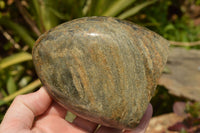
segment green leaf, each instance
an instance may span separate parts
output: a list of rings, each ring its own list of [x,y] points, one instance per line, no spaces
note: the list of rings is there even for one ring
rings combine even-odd
[[[1,94],[5,97],[8,95],[2,87],[0,90]]]
[[[23,75],[26,70],[25,69],[26,65],[25,67],[23,64],[17,64],[17,66],[16,64],[14,68],[16,68],[12,71],[11,72],[9,68],[9,70],[11,75],[14,76],[14,80],[17,81],[21,80],[20,79]]]
[[[19,36],[20,36],[21,39],[31,48],[32,48],[35,42],[35,41],[29,34],[25,28],[16,23],[5,17],[1,17],[0,20],[0,24],[6,27],[7,28],[11,29],[16,34]]]
[[[36,0],[31,1],[33,2],[33,6],[35,10],[35,13],[34,11],[36,18],[37,24],[41,32],[44,32],[49,30],[57,25],[58,25],[58,18],[53,14],[52,13],[50,8],[54,8],[58,3],[57,1],[53,0],[42,0],[40,1]]]
[[[43,31],[44,33],[44,29],[42,21],[41,13],[40,6],[38,5],[40,5],[38,0],[33,0],[32,3],[33,3],[33,7],[34,11],[33,11],[35,18],[36,16],[35,22],[36,20],[37,25],[42,33]]]
[[[200,5],[200,0],[196,0],[196,5]]]
[[[110,8],[111,5],[117,1],[115,0],[92,0],[92,2],[87,14],[85,15],[90,16],[102,16],[103,13]]]
[[[114,4],[110,5],[112,6],[108,8],[109,9],[105,11],[102,15],[103,16],[113,16],[114,17],[115,16],[123,10],[129,6],[134,2],[137,0],[117,0]]]
[[[24,94],[32,91],[38,87],[41,86],[41,83],[39,79],[38,79],[34,81],[28,85],[26,87],[22,88],[14,93],[6,97],[4,97],[0,103],[0,105],[5,104],[13,100],[16,96]]]
[[[1,98],[0,100],[0,106],[6,104],[5,101],[4,102]]]
[[[125,19],[126,18],[134,15],[144,8],[156,2],[157,2],[157,0],[153,0],[151,1],[147,1],[130,9],[127,11],[126,11],[117,17],[119,17],[121,19]]]
[[[7,90],[9,94],[14,94],[12,93],[16,92],[17,88],[16,84],[13,78],[11,77],[13,76],[10,76],[7,81],[7,85],[5,86],[7,86]]]
[[[5,3],[4,1],[0,1],[0,9],[4,9],[6,4]]]
[[[83,15],[86,15],[90,9],[90,8],[92,4],[92,0],[86,0],[86,3],[82,10]]]
[[[41,9],[42,22],[43,22],[45,29],[45,31],[47,31],[56,26],[57,24],[58,26],[58,19],[55,15],[51,13],[50,8],[52,7],[48,6],[50,4],[48,4],[44,2],[43,2],[40,7]]]
[[[24,87],[32,80],[31,76],[25,76],[18,82],[20,83],[18,83],[20,87]]]
[[[20,53],[14,54],[1,60],[0,63],[0,70],[1,70],[12,65],[26,61],[32,60],[32,55],[26,52],[22,52]]]
[[[59,12],[56,10],[52,8],[49,8],[49,11],[53,14],[60,19],[67,20],[71,19],[69,18],[71,17],[67,14],[64,14],[60,12]]]
[[[164,29],[165,32],[172,30],[175,30],[175,28],[173,24],[168,24]]]

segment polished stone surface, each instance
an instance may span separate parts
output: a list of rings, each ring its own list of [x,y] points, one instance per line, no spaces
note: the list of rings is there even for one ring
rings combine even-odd
[[[62,24],[42,35],[37,41],[33,50],[33,59],[37,74],[44,85],[55,100],[68,109],[77,115],[86,119],[108,126],[122,128],[134,128],[139,122],[144,113],[153,94],[158,80],[161,74],[163,68],[167,60],[168,48],[168,42],[163,38],[157,34],[147,29],[127,21],[109,17],[87,17],[70,21]]]

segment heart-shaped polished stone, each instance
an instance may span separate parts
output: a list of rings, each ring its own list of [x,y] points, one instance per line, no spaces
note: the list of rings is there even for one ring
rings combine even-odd
[[[53,98],[64,107],[79,116],[94,122],[102,124],[106,126],[122,128],[134,128],[139,122],[145,111],[154,92],[158,80],[161,74],[163,68],[167,60],[168,48],[168,42],[163,38],[157,34],[147,29],[129,22],[110,17],[86,17],[84,18],[76,19],[62,24],[47,32],[38,39],[33,50],[33,59],[36,71],[41,81]]]

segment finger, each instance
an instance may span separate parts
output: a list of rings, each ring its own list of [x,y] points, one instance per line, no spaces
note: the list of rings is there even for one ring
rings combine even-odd
[[[67,110],[58,104],[59,103],[53,102],[51,106],[49,108],[45,113],[44,115],[55,115],[60,117],[65,118],[67,111]]]
[[[153,109],[151,104],[149,104],[146,111],[141,120],[139,125],[133,130],[126,131],[123,133],[145,133],[146,129],[148,126],[148,125],[153,113]]]
[[[33,128],[32,129],[33,132],[50,133],[88,133],[82,129],[78,128],[72,124],[63,119],[58,116],[54,115],[50,115],[52,116],[43,117],[35,122],[35,124]]]
[[[97,132],[95,133],[122,133],[122,130],[108,127],[102,126],[97,130]]]
[[[94,132],[95,131],[97,126],[98,126],[98,124],[91,122],[87,120],[83,119],[79,117],[76,117],[74,121],[73,122],[74,125],[86,131],[90,132]]]
[[[17,96],[14,100],[7,112],[2,122],[1,127],[8,128],[9,128],[15,131],[19,131],[21,129],[30,129],[34,120],[34,117],[41,114],[46,111],[51,103],[52,100],[44,88],[43,87],[36,91],[36,92],[24,95]],[[9,126],[11,127],[8,127]]]

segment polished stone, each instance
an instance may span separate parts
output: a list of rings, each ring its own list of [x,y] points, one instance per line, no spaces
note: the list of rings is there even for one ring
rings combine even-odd
[[[62,24],[47,32],[38,39],[33,50],[33,59],[37,74],[42,82],[54,99],[67,109],[79,116],[88,120],[108,126],[122,128],[134,128],[139,122],[144,113],[153,94],[164,66],[167,60],[168,48],[168,42],[163,38],[157,34],[143,27],[137,25],[130,22],[110,17],[86,17],[84,18],[76,19]]]

